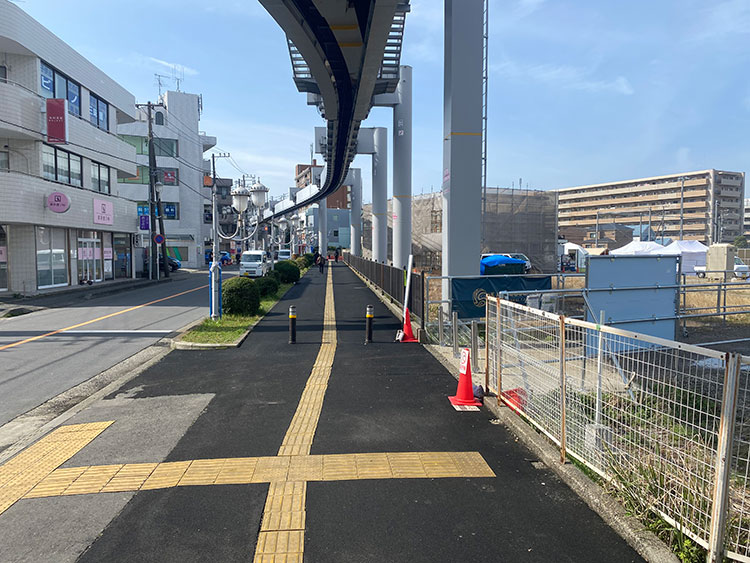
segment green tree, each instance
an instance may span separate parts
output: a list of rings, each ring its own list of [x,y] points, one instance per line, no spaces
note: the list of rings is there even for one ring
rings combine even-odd
[[[748,246],[748,241],[746,237],[747,236],[741,235],[735,238],[733,242],[734,246],[738,248],[747,248]]]

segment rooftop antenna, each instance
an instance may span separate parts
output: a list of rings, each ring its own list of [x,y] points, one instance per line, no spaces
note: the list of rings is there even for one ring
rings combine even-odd
[[[165,80],[171,78],[168,76],[156,73],[154,75],[158,85],[159,97],[163,96],[162,95],[162,89],[163,85],[162,82],[163,78]]]

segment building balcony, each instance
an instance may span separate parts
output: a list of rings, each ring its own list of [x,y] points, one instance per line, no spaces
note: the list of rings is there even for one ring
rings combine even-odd
[[[24,86],[8,81],[0,83],[0,125],[0,137],[13,138],[29,140],[42,140],[44,136],[42,132],[42,109],[45,99]]]
[[[204,132],[200,132],[199,136],[202,144],[203,152],[205,152],[216,146],[217,140],[215,136],[207,136]]]

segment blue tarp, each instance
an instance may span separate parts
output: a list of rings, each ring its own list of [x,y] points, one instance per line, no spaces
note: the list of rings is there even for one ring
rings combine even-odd
[[[502,255],[490,255],[492,256],[487,256],[481,259],[480,266],[480,275],[485,275],[485,268],[500,266],[502,265],[515,264],[525,265],[525,261]]]

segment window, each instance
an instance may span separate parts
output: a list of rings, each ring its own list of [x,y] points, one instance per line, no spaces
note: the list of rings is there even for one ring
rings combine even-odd
[[[154,150],[156,156],[161,156],[178,157],[178,143],[176,139],[170,139],[154,138]]]
[[[93,161],[91,163],[91,190],[109,194],[110,192],[110,169],[106,166]]]
[[[101,129],[108,130],[108,103],[102,100],[92,93],[90,95],[90,122]]]
[[[42,153],[43,175],[45,179],[52,180],[80,187],[82,183],[81,171],[82,167],[82,160],[80,156],[68,152],[48,145],[42,144]]]
[[[3,65],[0,65],[0,82],[7,82],[7,67]]]
[[[68,99],[68,109],[69,113],[80,116],[81,115],[80,98],[80,85],[73,81],[63,74],[43,62],[41,64],[41,81],[42,95],[47,98]]]
[[[204,204],[204,223],[211,224],[213,219],[212,206],[209,204]]]
[[[64,229],[36,226],[36,233],[37,287],[41,288],[67,285],[68,281],[67,256],[66,233]]]
[[[165,185],[173,185],[175,186],[179,184],[178,170],[173,168],[157,168],[157,180]],[[149,170],[148,166],[138,166],[138,172],[136,176],[120,180],[124,183],[137,184],[149,184]]]
[[[155,124],[158,125],[163,125],[165,124],[164,115],[162,112],[157,111],[155,114]]]
[[[161,202],[161,213],[164,219],[171,220],[179,220],[179,202]]]
[[[6,171],[10,169],[9,152],[7,151],[0,151],[0,170],[6,170]]]

